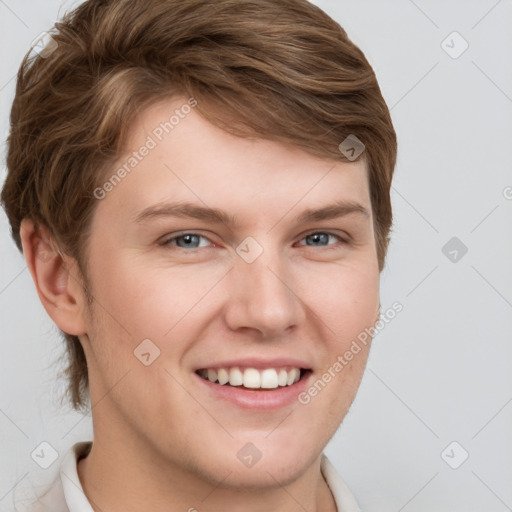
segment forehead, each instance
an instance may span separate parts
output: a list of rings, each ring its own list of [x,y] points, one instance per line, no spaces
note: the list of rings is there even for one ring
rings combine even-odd
[[[115,182],[100,207],[121,208],[129,218],[149,205],[176,199],[235,210],[238,218],[243,219],[245,212],[249,218],[255,214],[264,217],[273,209],[286,210],[315,207],[334,200],[356,202],[371,210],[365,160],[349,163],[315,157],[294,146],[258,138],[241,138],[228,133],[205,120],[185,96],[160,102],[144,110],[132,124],[124,152],[106,175],[105,182]]]

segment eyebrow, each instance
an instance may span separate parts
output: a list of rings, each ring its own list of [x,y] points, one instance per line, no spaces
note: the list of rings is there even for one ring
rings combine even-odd
[[[236,216],[230,215],[226,212],[220,209],[201,206],[193,203],[185,202],[180,202],[170,203],[169,202],[156,204],[145,209],[135,217],[135,222],[140,223],[156,218],[165,217],[191,218],[232,226],[236,225],[237,221]],[[369,218],[370,214],[367,208],[360,204],[352,201],[339,201],[320,208],[313,208],[303,211],[296,219],[297,223],[315,222],[343,217],[352,214],[356,214]]]

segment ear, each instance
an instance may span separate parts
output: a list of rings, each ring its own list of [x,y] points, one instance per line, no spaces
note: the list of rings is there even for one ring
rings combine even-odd
[[[86,297],[76,262],[71,258],[61,254],[51,236],[47,227],[40,225],[36,227],[33,221],[25,218],[20,225],[20,235],[23,247],[23,252],[42,304],[50,317],[61,330],[72,335],[80,335],[86,333],[86,327],[84,315],[86,308]]]

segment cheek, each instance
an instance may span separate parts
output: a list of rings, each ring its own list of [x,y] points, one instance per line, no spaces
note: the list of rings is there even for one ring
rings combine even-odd
[[[347,266],[316,280],[315,293],[310,296],[309,303],[312,307],[323,335],[323,346],[318,348],[324,352],[321,368],[317,373],[317,379],[307,393],[312,400],[318,395],[323,395],[320,400],[323,404],[334,424],[340,421],[354,398],[364,371],[371,343],[370,328],[379,317],[379,272],[371,267]]]
[[[112,341],[109,348],[97,347],[96,351],[100,351],[106,356],[106,349],[123,367],[132,363],[133,353],[143,340],[149,339],[157,348],[162,356],[160,361],[167,360],[171,351],[176,364],[187,351],[192,340],[200,333],[205,321],[211,320],[213,312],[222,299],[217,286],[226,272],[226,268],[218,266],[205,266],[201,269],[192,264],[173,267],[143,264],[141,260],[127,257],[121,254],[116,256],[112,250],[111,259],[91,258],[91,267],[96,270],[91,276],[96,302],[93,306],[98,325],[91,325],[98,340],[107,338]]]
[[[342,352],[362,332],[376,321],[379,313],[379,270],[372,266],[356,265],[336,265],[336,268],[322,274],[315,275],[315,280],[308,285],[310,290],[308,304],[322,321],[324,325],[326,340],[330,340],[330,351]]]
[[[201,299],[205,292],[217,279],[216,275],[194,272],[191,267],[163,268],[159,266],[150,266],[137,259],[113,254],[109,261],[96,259],[91,266],[95,266],[94,284],[95,292],[104,309],[128,331],[139,337],[161,336],[171,329],[176,322],[187,314]]]

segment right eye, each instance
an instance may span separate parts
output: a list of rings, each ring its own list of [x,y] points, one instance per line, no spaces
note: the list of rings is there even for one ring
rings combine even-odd
[[[191,233],[181,233],[170,237],[164,240],[161,244],[163,246],[176,246],[181,249],[185,249],[189,248],[196,249],[207,246],[208,245],[201,245],[200,239],[206,240],[210,240],[202,235],[195,233],[189,232]]]

